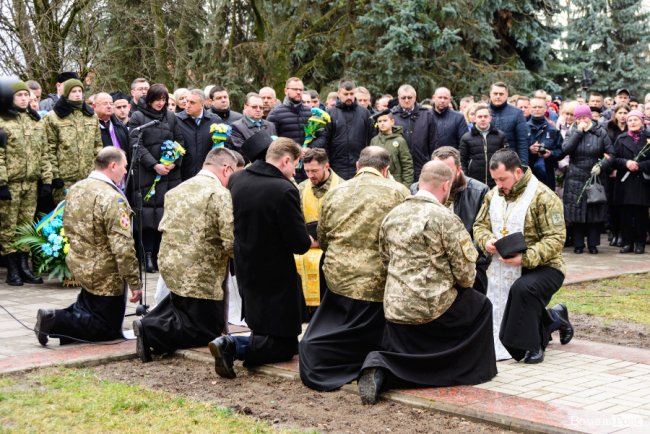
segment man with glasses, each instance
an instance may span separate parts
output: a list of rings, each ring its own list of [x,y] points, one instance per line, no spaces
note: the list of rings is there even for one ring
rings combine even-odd
[[[123,149],[130,159],[130,144],[128,138],[128,131],[125,125],[117,119],[114,113],[114,106],[113,99],[109,93],[100,92],[95,97],[93,108],[99,120],[99,123],[103,147],[112,146]]]
[[[220,118],[215,114],[204,108],[205,95],[201,89],[191,89],[187,95],[186,100],[186,106],[185,110],[176,114],[178,120],[186,151],[181,168],[181,176],[184,181],[196,175],[201,169],[204,161],[213,144],[210,131],[211,125],[220,123]]]
[[[242,147],[245,141],[254,135],[261,132],[270,136],[275,136],[276,132],[275,125],[264,119],[263,114],[264,106],[262,97],[258,94],[254,93],[249,93],[246,97],[243,113],[245,116],[232,124],[232,133],[226,143],[227,147],[242,153]]]
[[[165,198],[165,209],[159,228],[162,233],[162,238],[158,261],[160,273],[171,292],[147,316],[132,323],[137,339],[136,352],[143,362],[152,361],[152,354],[170,353],[178,349],[204,346],[223,333],[225,325],[223,284],[228,271],[228,261],[233,255],[233,213],[231,196],[227,189],[230,177],[236,169],[237,159],[233,152],[224,148],[216,148],[209,151],[200,173],[168,192]]]
[[[130,115],[137,110],[137,106],[140,101],[147,93],[150,87],[148,80],[144,78],[136,78],[131,84],[131,99],[130,103],[131,103]]]
[[[416,91],[410,84],[403,84],[398,90],[398,94],[399,104],[392,109],[395,121],[395,125],[403,127],[403,135],[408,145],[413,158],[414,174],[414,179],[419,179],[420,170],[424,164],[430,160],[430,156],[437,147],[436,125],[432,112],[422,107],[416,100]]]

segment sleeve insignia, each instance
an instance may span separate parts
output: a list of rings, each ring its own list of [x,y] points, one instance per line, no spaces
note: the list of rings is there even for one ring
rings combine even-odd
[[[393,146],[396,148],[400,147],[399,146],[399,142],[397,141],[393,141],[392,143],[392,147]]]
[[[561,215],[559,212],[556,212],[552,213],[552,223],[555,225],[563,225],[564,223]]]
[[[130,227],[130,220],[129,215],[125,212],[127,211],[122,211],[122,213],[120,219],[120,224],[122,228],[127,229]]]

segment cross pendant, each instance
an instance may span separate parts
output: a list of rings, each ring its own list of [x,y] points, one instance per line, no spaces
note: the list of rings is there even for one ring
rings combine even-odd
[[[508,234],[508,230],[504,225],[500,231],[500,232],[502,236],[506,236]]]

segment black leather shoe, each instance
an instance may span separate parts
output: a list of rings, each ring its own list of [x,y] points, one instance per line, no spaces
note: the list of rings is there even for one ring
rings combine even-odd
[[[37,312],[37,318],[36,323],[34,327],[34,331],[39,342],[42,346],[46,346],[48,342],[48,336],[54,324],[55,320],[55,311],[51,309],[39,309]]]
[[[564,345],[568,344],[572,339],[574,334],[574,330],[572,325],[569,320],[568,309],[564,304],[557,304],[551,308],[558,315],[560,322],[559,335],[560,333],[560,343]]]
[[[229,378],[236,378],[236,373],[234,369],[234,363],[236,346],[234,340],[231,336],[227,335],[217,338],[208,344],[211,353],[215,360],[215,371],[220,377]]]
[[[385,374],[383,368],[367,368],[362,372],[358,381],[358,389],[362,404],[367,405],[375,404],[377,400],[385,378]]]
[[[590,254],[598,254],[599,252],[597,248],[598,247],[593,246],[588,248]]]
[[[153,261],[153,257],[152,252],[145,252],[145,269],[146,273],[154,273],[155,271],[155,267]]]
[[[619,251],[619,252],[624,254],[627,253],[631,253],[633,250],[633,246],[631,245],[624,245]]]
[[[643,254],[645,251],[645,243],[635,243],[634,253],[637,254]]]
[[[136,352],[138,356],[143,363],[152,362],[151,350],[147,343],[142,325],[141,320],[135,320],[133,323],[133,331],[137,338],[136,347]]]
[[[524,363],[529,364],[538,364],[543,362],[544,360],[544,352],[540,347],[537,351],[533,352],[529,351],[526,352],[524,359]]]
[[[17,254],[19,259],[19,266],[18,270],[21,277],[24,283],[35,284],[43,284],[43,280],[41,277],[34,275],[30,267],[29,262],[28,253],[21,252]]]
[[[609,239],[609,245],[612,246],[617,246],[618,242],[619,242],[619,238],[618,236],[614,236],[610,241]]]
[[[576,248],[578,247],[574,248],[574,253],[577,254],[582,254],[584,250],[584,248]]]
[[[23,286],[23,281],[20,275],[19,268],[17,253],[11,253],[6,255],[7,265],[7,270],[6,283],[12,286]]]

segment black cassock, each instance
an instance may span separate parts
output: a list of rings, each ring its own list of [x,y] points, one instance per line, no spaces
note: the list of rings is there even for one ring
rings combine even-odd
[[[336,294],[326,289],[320,305],[316,311],[299,345],[299,367],[301,379],[305,385],[315,390],[328,391],[336,389],[358,378],[362,364],[368,353],[380,348],[385,321],[382,302],[373,302],[357,300]],[[323,278],[320,285],[324,284]]]
[[[56,309],[54,324],[48,335],[53,338],[60,338],[60,345],[75,343],[77,338],[82,341],[105,341],[123,338],[122,327],[126,305],[125,295],[109,296],[97,296],[82,288],[75,303],[64,309]]]
[[[225,328],[224,311],[224,300],[212,300],[181,296],[170,292],[152,311],[142,318],[141,322],[143,327],[147,345],[151,347],[152,353],[157,354],[171,353],[177,349],[181,349],[207,346],[209,342],[221,335]]]
[[[445,313],[435,320],[422,325],[405,325],[387,321],[384,333],[382,351],[373,351],[366,358],[362,368],[382,368],[388,371],[386,386],[390,388],[399,387],[429,387],[479,384],[491,380],[497,373],[496,361],[492,330],[492,305],[485,296],[470,288],[460,290],[455,301]]]

